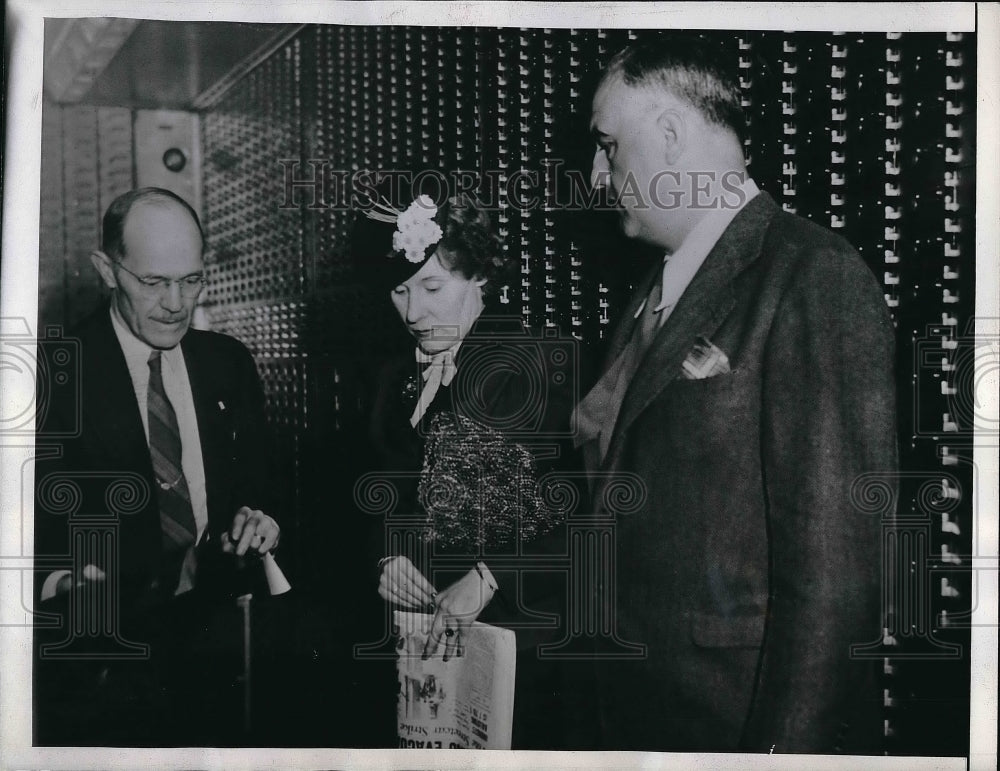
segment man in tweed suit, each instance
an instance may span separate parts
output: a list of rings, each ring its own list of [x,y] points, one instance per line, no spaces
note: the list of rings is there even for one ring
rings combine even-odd
[[[681,38],[628,48],[612,59],[593,99],[591,128],[595,138],[594,180],[614,195],[625,235],[662,248],[666,257],[640,285],[616,328],[602,377],[578,407],[579,442],[595,481],[626,472],[639,476],[645,488],[644,504],[615,525],[615,573],[598,578],[620,639],[645,648],[641,658],[596,662],[601,748],[633,750],[878,753],[880,736],[879,697],[872,662],[851,659],[850,645],[868,643],[880,636],[880,521],[851,504],[852,483],[865,472],[891,472],[896,465],[893,329],[879,285],[850,245],[825,229],[782,211],[747,175],[742,146],[743,122],[738,84],[717,51],[698,39]],[[606,511],[599,484],[592,504],[598,515]]]

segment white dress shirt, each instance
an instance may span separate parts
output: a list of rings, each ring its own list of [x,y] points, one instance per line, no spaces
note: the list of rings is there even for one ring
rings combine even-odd
[[[753,180],[748,177],[739,188],[742,193],[740,206],[733,208],[717,208],[709,210],[687,236],[676,251],[665,255],[662,282],[662,299],[654,310],[659,314],[658,325],[662,325],[669,316],[707,257],[731,222],[744,206],[760,192]],[[639,318],[645,309],[646,301],[642,302],[634,317]]]

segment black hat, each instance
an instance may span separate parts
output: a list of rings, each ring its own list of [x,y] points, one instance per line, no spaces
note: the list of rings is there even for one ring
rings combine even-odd
[[[457,191],[451,197],[445,176],[433,170],[424,170],[416,173],[386,172],[376,182],[360,188],[358,210],[352,237],[351,252],[356,265],[371,286],[390,289],[408,280],[437,252],[444,266],[468,277],[486,278],[485,293],[490,296],[504,283],[515,264],[515,254],[505,252],[489,211],[473,194]]]
[[[358,269],[375,284],[390,287],[399,285],[415,274],[434,253],[444,234],[444,218],[442,207],[447,201],[447,190],[443,176],[432,171],[413,172],[383,172],[369,185],[362,185],[359,191],[357,213],[351,239],[351,252]]]

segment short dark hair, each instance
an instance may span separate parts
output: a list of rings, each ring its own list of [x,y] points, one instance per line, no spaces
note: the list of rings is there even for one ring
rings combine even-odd
[[[600,80],[601,85],[613,77],[620,77],[625,84],[631,86],[657,85],[694,106],[709,122],[731,129],[742,141],[746,132],[746,122],[741,103],[741,95],[735,59],[722,46],[696,35],[666,35],[631,45],[618,53],[610,60]]]
[[[158,204],[173,203],[177,204],[191,216],[199,231],[203,249],[205,244],[204,232],[197,214],[191,206],[181,197],[169,190],[156,187],[144,187],[129,191],[117,197],[110,205],[105,213],[102,223],[102,251],[112,259],[117,260],[126,256],[123,236],[125,223],[128,214],[135,204],[142,203]]]
[[[438,246],[439,258],[447,269],[460,272],[466,278],[483,278],[487,280],[484,290],[495,289],[506,273],[509,261],[504,255],[502,239],[495,231],[489,214],[473,196],[464,193],[449,199],[441,206],[435,219],[441,227],[443,234]]]

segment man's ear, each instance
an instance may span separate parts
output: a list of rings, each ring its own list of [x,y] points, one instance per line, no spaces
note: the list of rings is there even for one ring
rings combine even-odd
[[[96,250],[91,253],[90,258],[93,265],[100,275],[106,286],[111,289],[117,289],[117,280],[112,267],[112,260],[102,251]]]
[[[681,156],[687,143],[690,128],[683,112],[672,107],[666,107],[659,114],[656,121],[658,131],[664,142],[664,153],[666,162],[671,165],[675,164]]]

